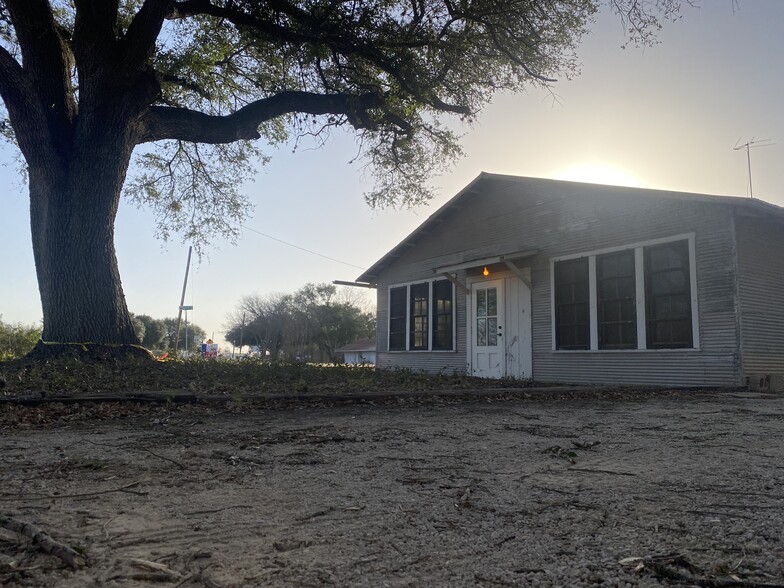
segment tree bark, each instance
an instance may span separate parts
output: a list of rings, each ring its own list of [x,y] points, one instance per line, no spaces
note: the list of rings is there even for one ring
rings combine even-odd
[[[122,289],[114,246],[114,225],[122,186],[130,159],[132,144],[122,136],[125,125],[114,126],[112,118],[96,117],[92,127],[78,129],[71,151],[63,161],[49,161],[47,166],[30,166],[31,227],[34,257],[43,313],[43,340],[48,342],[138,344]]]

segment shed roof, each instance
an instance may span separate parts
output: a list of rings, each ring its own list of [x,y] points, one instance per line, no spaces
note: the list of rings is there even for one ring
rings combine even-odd
[[[607,185],[490,173],[482,172],[464,188],[427,218],[424,222],[357,278],[358,283],[374,284],[383,271],[406,251],[417,244],[420,239],[434,231],[450,213],[462,207],[464,201],[489,189],[530,185],[550,185],[551,189],[556,189],[559,185],[572,187],[579,186],[595,190],[600,187],[605,193],[633,197],[681,199],[704,203],[708,205],[726,205],[739,207],[753,213],[772,215],[784,220],[784,208],[758,199],[743,197],[714,195]]]
[[[348,344],[336,349],[335,351],[341,353],[351,352],[374,351],[376,350],[376,343],[375,339],[362,339],[355,342]]]

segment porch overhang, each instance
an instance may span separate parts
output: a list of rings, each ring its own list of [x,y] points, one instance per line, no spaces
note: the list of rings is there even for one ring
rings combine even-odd
[[[338,280],[333,280],[333,285],[339,285],[353,287],[358,287],[371,289],[375,289],[377,286],[376,284],[363,282],[352,281]]]
[[[453,273],[457,271],[497,264],[504,264],[513,273],[530,289],[531,285],[529,280],[514,263],[517,260],[528,258],[537,254],[540,250],[526,250],[522,251],[489,257],[476,259],[446,266],[437,267],[433,270],[435,274],[442,275],[455,285],[459,290],[465,294],[469,294],[470,290],[461,282],[457,278]]]
[[[475,259],[456,264],[434,268],[434,273],[440,274],[451,273],[462,270],[485,266],[499,263],[503,263],[508,266],[515,261],[533,256],[539,253],[539,250],[526,250],[489,257]]]

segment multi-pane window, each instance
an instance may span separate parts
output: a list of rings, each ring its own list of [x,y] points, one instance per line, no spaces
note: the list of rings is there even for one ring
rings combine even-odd
[[[590,345],[589,281],[588,270],[588,257],[556,262],[554,279],[555,291],[555,304],[556,348],[568,350],[589,349]]]
[[[429,283],[410,285],[410,332],[409,350],[426,350],[428,347],[428,319]]]
[[[389,335],[389,350],[405,350],[406,346],[407,288],[405,287],[390,288]]]
[[[400,351],[452,350],[454,346],[453,326],[454,322],[454,295],[452,283],[447,280],[432,281],[391,288],[389,304],[389,351]]]
[[[553,261],[554,349],[567,350],[678,349],[699,347],[693,284],[695,280],[691,259],[691,238],[682,238],[670,241],[639,245],[603,254],[586,254],[577,258]]]
[[[597,316],[598,326],[598,345],[600,349],[632,349],[637,347],[635,260],[634,249],[598,256],[596,257]]]
[[[434,350],[451,350],[453,347],[453,310],[452,293],[453,287],[451,282],[445,280],[434,282],[432,286],[433,290],[433,308],[432,331],[433,335],[432,346]]]
[[[647,346],[652,349],[661,348],[687,348],[693,346],[689,253],[687,241],[679,241],[644,248],[645,267],[646,312],[647,332]]]
[[[476,322],[475,329],[477,346],[494,346],[498,345],[498,301],[497,288],[493,287],[477,289],[475,293],[476,299]]]

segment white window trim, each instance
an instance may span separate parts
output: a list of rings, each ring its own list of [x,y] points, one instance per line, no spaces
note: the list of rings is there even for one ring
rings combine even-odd
[[[444,277],[438,277],[393,284],[388,286],[386,327],[387,331],[387,353],[453,353],[457,351],[456,330],[456,286]],[[433,350],[433,327],[432,323],[433,315],[433,283],[442,281],[450,282],[452,289],[452,349]],[[427,319],[428,331],[428,349],[410,349],[410,321],[411,317],[410,286],[428,283],[428,315]],[[390,350],[391,290],[406,287],[406,324],[405,349]]]
[[[619,246],[550,258],[551,339],[551,350],[558,353],[653,353],[693,352],[700,351],[699,320],[695,239],[695,233],[693,232]],[[644,247],[663,244],[684,240],[688,241],[690,287],[691,291],[692,347],[671,349],[647,349],[647,333],[644,264]],[[635,250],[635,276],[637,319],[637,349],[599,349],[598,340],[598,316],[596,286],[596,256],[628,250]],[[555,274],[554,267],[556,262],[588,257],[589,282],[590,350],[565,350],[557,349],[556,342],[555,296]]]

